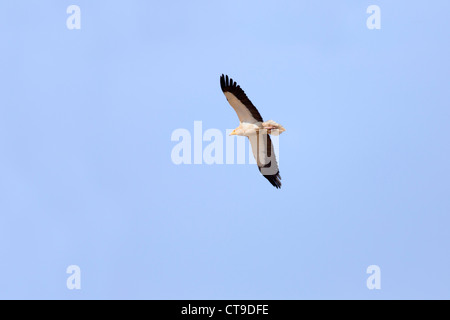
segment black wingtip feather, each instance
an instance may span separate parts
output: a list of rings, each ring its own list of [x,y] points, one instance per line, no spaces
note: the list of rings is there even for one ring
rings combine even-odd
[[[223,92],[225,85],[224,77],[224,74],[222,74],[222,76],[220,78],[220,85]]]
[[[228,87],[239,87],[235,81],[230,77],[227,75],[222,74],[220,78],[220,82],[221,88],[223,91],[228,91],[226,90],[230,88]]]
[[[273,175],[264,175],[264,176],[272,185],[278,189],[281,188],[282,184],[281,181],[281,177],[279,173],[279,171],[277,174]]]

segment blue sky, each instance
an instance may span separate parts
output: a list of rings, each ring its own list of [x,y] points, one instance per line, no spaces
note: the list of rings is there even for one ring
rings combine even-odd
[[[450,150],[449,23],[449,1],[222,1],[46,1],[2,1],[0,10],[0,299],[341,299],[449,299]],[[277,191],[259,173],[255,165],[174,165],[171,159],[171,133],[179,127],[193,131],[194,121],[202,121],[203,129],[232,129],[239,121],[220,90],[219,77],[223,72],[231,76],[243,87],[264,118],[277,120],[288,130],[280,137],[280,170],[284,187]],[[66,269],[70,264],[81,267],[81,290],[66,289]],[[81,30],[66,29],[67,9],[72,3],[81,7]],[[382,290],[367,290],[368,265],[380,265]],[[366,25],[368,5],[381,7],[381,30],[369,30]]]

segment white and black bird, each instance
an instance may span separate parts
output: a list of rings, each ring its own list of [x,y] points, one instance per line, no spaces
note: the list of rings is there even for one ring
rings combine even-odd
[[[236,112],[240,121],[240,125],[232,131],[231,135],[248,136],[251,145],[253,154],[257,162],[259,170],[270,183],[277,188],[281,188],[281,179],[272,143],[269,134],[280,134],[286,130],[281,125],[272,120],[265,122],[259,112],[249,99],[241,87],[232,79],[222,74],[220,81],[221,88],[229,103]]]

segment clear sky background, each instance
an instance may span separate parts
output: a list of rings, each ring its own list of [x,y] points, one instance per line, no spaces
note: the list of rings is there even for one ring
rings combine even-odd
[[[0,11],[0,298],[128,299],[391,299],[450,298],[450,172],[449,1],[159,1],[53,1],[1,1]],[[280,138],[280,170],[284,187],[275,190],[259,173],[255,165],[173,165],[171,133],[179,127],[193,131],[194,120],[203,121],[203,128],[230,129],[238,125],[237,117],[220,90],[219,77],[223,72],[235,78],[266,119],[275,119],[288,129]],[[81,266],[81,291],[66,289],[66,269],[70,265]],[[368,30],[366,8],[373,3],[381,7],[381,30]],[[81,7],[81,30],[66,29],[67,9],[72,3]],[[381,290],[367,290],[368,265],[381,267]]]

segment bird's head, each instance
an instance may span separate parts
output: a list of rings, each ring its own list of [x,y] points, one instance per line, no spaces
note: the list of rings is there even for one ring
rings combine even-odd
[[[230,136],[235,135],[239,136],[243,136],[245,132],[243,128],[240,126],[239,126],[230,133]]]

